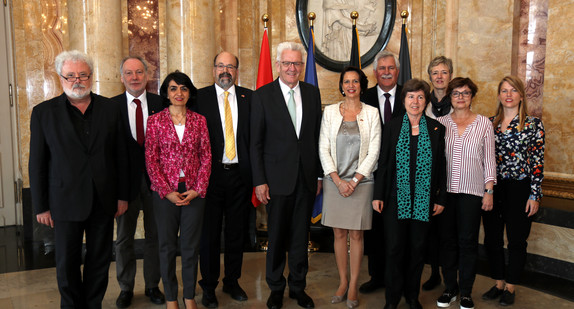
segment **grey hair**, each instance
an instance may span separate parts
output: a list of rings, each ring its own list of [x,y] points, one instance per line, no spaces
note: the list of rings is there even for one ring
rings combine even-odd
[[[303,59],[304,53],[305,55],[305,50],[304,46],[300,43],[294,42],[283,42],[278,44],[277,49],[277,53],[276,60],[277,62],[281,61],[281,58],[283,51],[288,50],[297,51],[301,53]]]
[[[79,62],[83,62],[88,65],[90,69],[90,73],[93,72],[93,62],[91,58],[86,54],[77,50],[72,50],[70,51],[65,51],[60,53],[55,59],[55,69],[57,74],[61,75],[63,66],[66,61]]]
[[[146,61],[140,56],[128,56],[123,59],[120,66],[120,73],[123,77],[123,67],[126,61],[131,59],[135,59],[140,61],[143,64],[145,72],[147,73],[148,71],[148,65]]]
[[[431,73],[431,69],[434,67],[440,65],[438,64],[443,64],[448,67],[450,75],[451,74],[453,73],[453,66],[452,61],[451,59],[444,56],[438,56],[433,59],[429,64],[427,69],[430,79]]]
[[[397,70],[400,70],[400,63],[398,57],[393,53],[389,51],[385,50],[384,50],[380,52],[375,56],[373,70],[376,71],[377,69],[378,61],[381,59],[389,57],[393,57],[393,58],[395,62],[395,66]]]

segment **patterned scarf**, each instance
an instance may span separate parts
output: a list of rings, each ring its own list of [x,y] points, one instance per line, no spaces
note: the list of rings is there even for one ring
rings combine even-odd
[[[415,184],[414,206],[411,207],[412,198],[410,177],[411,173],[410,166],[410,135],[410,123],[407,114],[405,113],[403,120],[396,151],[397,191],[398,219],[411,219],[428,222],[429,220],[430,184],[431,174],[432,158],[431,145],[425,117],[421,117],[420,121],[416,163]]]

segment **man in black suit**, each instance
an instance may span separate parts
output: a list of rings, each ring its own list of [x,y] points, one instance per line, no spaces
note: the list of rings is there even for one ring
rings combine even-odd
[[[128,206],[128,159],[119,107],[110,100],[91,92],[93,65],[88,56],[78,51],[66,51],[56,56],[55,65],[64,93],[59,96],[35,106],[32,112],[30,129],[31,133],[29,169],[32,201],[38,222],[53,227],[55,231],[57,278],[62,308],[100,308],[107,288],[109,267],[112,256],[113,236],[113,219],[123,214]],[[83,277],[81,271],[84,231],[86,243]]]
[[[212,167],[206,198],[206,205],[200,250],[200,267],[202,278],[199,283],[203,289],[202,304],[208,308],[216,308],[218,303],[215,293],[220,274],[220,243],[223,221],[224,219],[224,267],[223,292],[230,294],[233,299],[240,301],[247,301],[247,295],[238,283],[241,273],[246,217],[251,206],[250,200],[252,191],[251,166],[249,154],[249,134],[251,90],[235,85],[239,62],[236,56],[225,51],[218,54],[214,59],[213,73],[215,84],[198,90],[197,98],[197,112],[205,116],[209,132],[212,155]]]
[[[313,201],[322,184],[320,179],[322,172],[318,154],[318,144],[321,116],[321,102],[318,88],[298,80],[303,69],[302,54],[305,48],[299,43],[285,42],[278,45],[276,67],[280,78],[258,89],[253,95],[251,115],[251,160],[256,196],[261,203],[267,204],[268,222],[268,249],[266,259],[266,280],[271,291],[267,304],[268,308],[277,309],[282,307],[283,295],[286,284],[283,274],[286,260],[285,254],[288,253],[289,276],[289,297],[296,299],[299,306],[306,308],[314,308],[314,302],[305,292],[308,265],[307,254],[308,234]]]
[[[400,64],[396,56],[392,53],[388,51],[381,51],[376,55],[373,67],[374,74],[377,79],[377,85],[365,91],[362,97],[363,102],[379,109],[381,117],[382,129],[384,132],[384,127],[391,119],[404,114],[405,108],[400,100],[402,87],[397,85]],[[380,288],[384,287],[385,263],[383,228],[383,221],[382,214],[374,211],[373,216],[372,229],[365,232],[364,238],[365,242],[365,253],[368,257],[368,271],[371,279],[360,286],[359,291],[362,293],[371,293]]]
[[[137,267],[134,246],[134,239],[139,213],[143,209],[145,235],[144,264],[145,295],[149,297],[151,302],[158,304],[165,304],[165,297],[158,287],[160,279],[158,242],[157,231],[153,209],[149,178],[146,173],[144,148],[145,130],[148,116],[160,111],[163,109],[162,97],[146,91],[148,67],[144,60],[140,57],[127,57],[122,62],[120,67],[121,79],[127,91],[111,99],[119,106],[125,131],[125,139],[129,156],[129,180],[130,186],[129,207],[124,215],[116,218],[117,226],[116,249],[116,264],[117,278],[121,291],[116,301],[116,307],[125,309],[131,305]]]

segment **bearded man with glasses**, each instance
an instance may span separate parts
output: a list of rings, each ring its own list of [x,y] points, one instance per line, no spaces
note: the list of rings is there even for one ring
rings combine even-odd
[[[101,308],[108,282],[108,273],[112,252],[114,217],[120,216],[127,210],[129,194],[128,179],[128,159],[119,107],[108,99],[91,92],[93,67],[91,59],[86,55],[76,50],[63,52],[55,58],[55,66],[64,94],[39,104],[33,108],[30,123],[30,151],[29,170],[32,201],[37,221],[55,229],[55,253],[57,278],[62,308]],[[81,271],[84,233],[86,242],[83,275]]]

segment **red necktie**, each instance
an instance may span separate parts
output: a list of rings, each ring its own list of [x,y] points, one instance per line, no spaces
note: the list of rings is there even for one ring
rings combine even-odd
[[[392,112],[391,109],[390,102],[390,98],[391,94],[387,93],[384,93],[385,98],[384,109],[384,124],[386,124],[390,121]]]
[[[136,131],[137,141],[140,146],[144,146],[144,139],[145,137],[144,132],[143,117],[143,113],[141,105],[141,101],[138,99],[134,99],[133,102],[137,105],[136,110]]]

